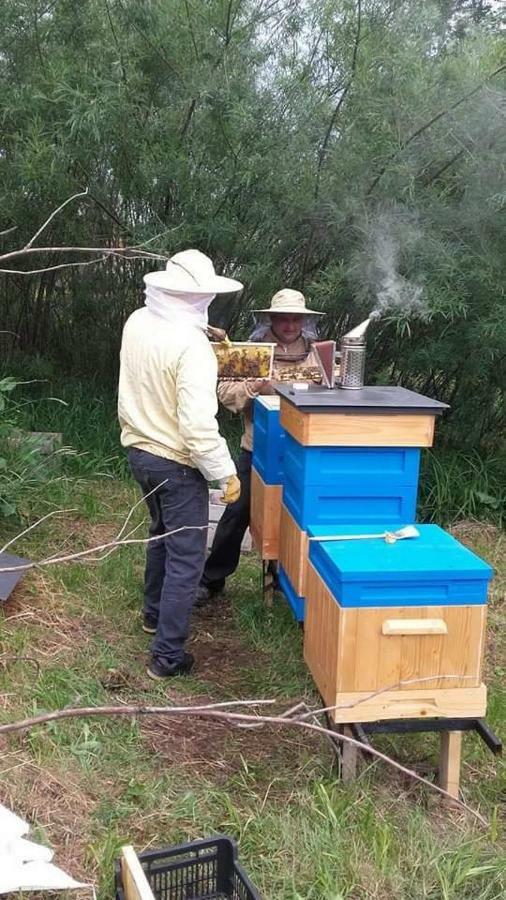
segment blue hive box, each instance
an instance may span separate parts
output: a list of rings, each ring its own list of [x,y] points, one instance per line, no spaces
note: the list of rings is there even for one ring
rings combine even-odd
[[[375,486],[379,480],[387,479],[392,483],[404,485],[414,485],[418,483],[420,459],[420,448],[384,447],[302,446],[288,433],[285,438],[284,455],[284,466],[287,477],[299,486],[335,484],[343,485],[353,481]]]
[[[299,526],[305,531],[310,524],[337,524],[360,523],[371,525],[388,521],[399,526],[415,520],[416,514],[420,452],[419,448],[333,447],[304,447],[287,434],[285,438],[283,501]]]
[[[290,580],[282,566],[280,566],[278,570],[278,579],[279,585],[293,613],[295,618],[298,622],[302,622],[304,619],[304,605],[305,601],[303,597],[299,596],[296,592]]]
[[[468,605],[486,604],[488,585],[494,573],[491,567],[450,535],[436,525],[416,525],[421,537],[389,543],[379,539],[326,542],[310,542],[309,559],[341,607],[378,607]],[[363,527],[355,525],[336,526],[334,534],[354,534],[365,533]],[[388,522],[377,531],[394,530],[394,523]],[[308,528],[309,537],[318,534],[319,528]]]
[[[370,485],[359,480],[355,481],[312,485],[302,488],[285,475],[283,490],[283,502],[301,529],[307,530],[310,525],[325,524],[334,524],[338,526],[348,523],[371,526],[378,530],[378,526],[386,521],[398,528],[416,519],[417,484],[406,485],[390,484],[388,478]]]
[[[265,483],[271,485],[283,483],[284,461],[284,450],[286,435],[280,424],[280,401],[279,396],[257,397],[254,402],[253,419],[253,465]]]

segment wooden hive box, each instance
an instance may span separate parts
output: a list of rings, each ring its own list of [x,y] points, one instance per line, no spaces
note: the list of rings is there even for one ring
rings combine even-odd
[[[263,560],[277,560],[279,556],[279,541],[281,509],[282,485],[269,485],[264,482],[253,466],[251,478],[250,532],[254,546]]]
[[[435,526],[419,526],[421,538],[392,545],[370,541],[311,545],[305,585],[306,595],[304,657],[327,706],[339,707],[331,715],[337,723],[372,721],[387,718],[482,716],[486,710],[486,690],[481,680],[486,620],[486,589],[492,573],[490,567]],[[365,571],[359,572],[356,563],[358,558]]]
[[[296,594],[305,597],[305,584],[308,554],[308,533],[299,527],[284,504],[282,504],[280,518],[279,561],[290,581]]]
[[[433,444],[435,417],[448,407],[444,404],[397,386],[381,386],[365,387],[359,391],[312,389],[305,392],[294,391],[289,386],[277,385],[276,389],[281,396],[280,419],[281,426],[300,444],[305,446],[378,447],[429,447]]]

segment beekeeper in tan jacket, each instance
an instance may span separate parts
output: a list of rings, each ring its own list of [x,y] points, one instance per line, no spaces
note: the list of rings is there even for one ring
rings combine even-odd
[[[164,270],[145,275],[145,306],[132,314],[125,324],[121,345],[118,408],[122,443],[128,450],[130,467],[143,492],[151,516],[149,538],[161,537],[147,545],[143,630],[154,635],[151,650],[152,657],[147,672],[150,677],[160,680],[190,672],[194,658],[185,650],[191,611],[204,566],[208,520],[208,481],[218,481],[222,487],[224,503],[234,503],[240,496],[240,483],[225,440],[219,433],[216,417],[217,359],[206,335],[208,308],[216,294],[235,292],[242,289],[240,282],[216,275],[211,259],[195,249],[174,254]]]
[[[238,382],[228,381],[218,384],[218,395],[220,402],[230,411],[243,414],[244,430],[241,442],[241,451],[237,464],[237,471],[241,484],[241,494],[237,501],[227,507],[217,527],[210,554],[206,562],[197,597],[197,605],[203,605],[223,590],[226,578],[234,572],[239,562],[242,540],[249,525],[250,513],[250,490],[253,440],[252,427],[253,401],[257,396],[275,393],[272,382],[267,380],[247,380]],[[255,311],[257,324],[249,340],[275,343],[273,378],[274,382],[286,369],[302,368],[318,369],[318,362],[310,344],[317,338],[316,322],[321,313],[308,309],[303,294],[291,289],[282,289],[274,295],[269,308]]]

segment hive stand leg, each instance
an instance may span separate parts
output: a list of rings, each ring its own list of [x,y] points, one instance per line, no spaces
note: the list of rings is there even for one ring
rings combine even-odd
[[[262,594],[264,602],[267,607],[272,607],[274,597],[275,581],[271,567],[271,563],[270,560],[262,559]]]
[[[439,770],[439,783],[441,787],[454,797],[458,799],[459,793],[461,752],[462,738],[462,732],[456,731],[441,732],[440,745]]]
[[[341,766],[341,778],[344,783],[353,781],[357,776],[359,752],[357,747],[346,742],[341,742],[340,756]],[[343,726],[338,729],[342,734],[348,737],[354,737],[352,730],[349,726]]]

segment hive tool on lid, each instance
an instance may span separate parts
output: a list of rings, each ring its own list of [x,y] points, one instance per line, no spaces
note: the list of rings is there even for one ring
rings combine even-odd
[[[419,532],[413,525],[409,525],[394,531],[386,531],[379,533],[349,534],[331,535],[325,535],[309,536],[308,541],[325,542],[373,539],[382,539],[387,543],[394,543],[399,540],[416,538],[420,536]]]

